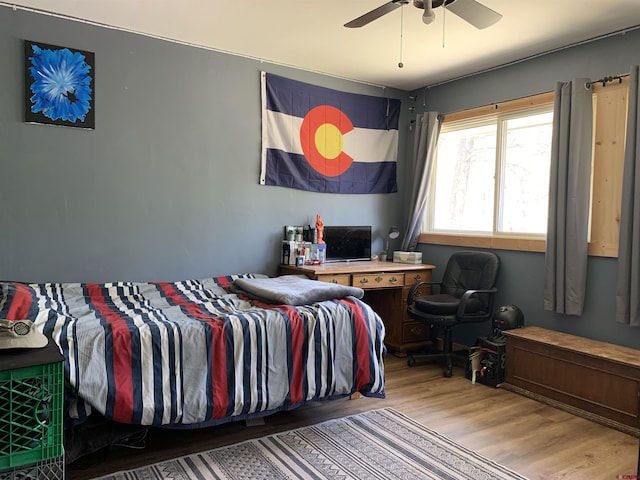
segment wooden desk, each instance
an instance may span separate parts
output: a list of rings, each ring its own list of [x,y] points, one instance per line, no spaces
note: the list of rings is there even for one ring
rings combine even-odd
[[[434,265],[420,264],[410,264],[376,261],[356,261],[352,262],[336,262],[298,267],[290,265],[280,265],[280,275],[292,274],[297,275],[303,274],[312,279],[363,288],[365,292],[363,300],[373,308],[383,319],[386,331],[385,343],[389,350],[400,356],[404,356],[408,350],[417,349],[429,343],[429,326],[412,320],[407,315],[406,299],[410,286],[419,281],[431,281]]]

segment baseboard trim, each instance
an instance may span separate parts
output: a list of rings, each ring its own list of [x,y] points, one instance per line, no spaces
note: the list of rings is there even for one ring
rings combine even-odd
[[[528,390],[505,382],[501,384],[501,388],[505,389],[559,409],[580,417],[584,418],[631,435],[636,437],[640,437],[640,429],[624,424],[620,423],[608,418],[580,409],[559,401],[554,400],[542,395],[532,392]]]

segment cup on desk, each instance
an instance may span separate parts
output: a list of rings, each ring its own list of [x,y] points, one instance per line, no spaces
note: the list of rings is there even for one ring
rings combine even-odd
[[[326,244],[319,244],[317,245],[318,251],[318,258],[321,264],[324,264],[326,260]]]

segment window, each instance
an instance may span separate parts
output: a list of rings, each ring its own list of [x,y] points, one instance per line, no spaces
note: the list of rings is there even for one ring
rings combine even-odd
[[[484,175],[487,183],[493,190],[480,195],[458,189],[459,194],[468,197],[465,206],[467,213],[451,210],[448,201],[460,206],[459,200],[446,193],[446,181],[435,177],[454,167],[443,159],[451,154],[438,152],[436,170],[433,180],[442,184],[430,189],[431,195],[439,195],[429,200],[429,210],[425,216],[420,242],[434,244],[544,252],[548,187],[537,187],[543,183],[542,175],[548,176],[549,164],[534,166],[536,155],[545,156],[538,150],[534,132],[542,132],[547,128],[536,122],[552,111],[553,91],[543,94],[445,115],[442,133],[453,138],[466,130],[475,142],[481,142],[488,125],[495,124],[494,168],[485,162],[486,170],[479,168],[473,175]],[[592,85],[594,100],[594,142],[592,172],[591,225],[589,248],[589,255],[617,257],[629,78],[624,75],[620,82]],[[466,215],[465,220],[454,220],[454,215]],[[477,159],[484,159],[485,152],[478,150]],[[481,219],[492,214],[490,223]],[[506,140],[500,140],[501,132],[506,132]],[[501,154],[502,145],[506,145],[506,155]]]
[[[428,231],[437,232],[500,235],[543,236],[546,232],[550,158],[553,112],[551,104],[543,106],[443,124],[439,140],[433,182],[431,189],[430,209],[427,219]]]

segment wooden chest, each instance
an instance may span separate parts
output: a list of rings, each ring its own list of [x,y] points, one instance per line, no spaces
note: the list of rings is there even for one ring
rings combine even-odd
[[[506,374],[504,387],[634,435],[640,434],[640,350],[620,346],[536,327],[524,328],[505,331],[506,341]]]

